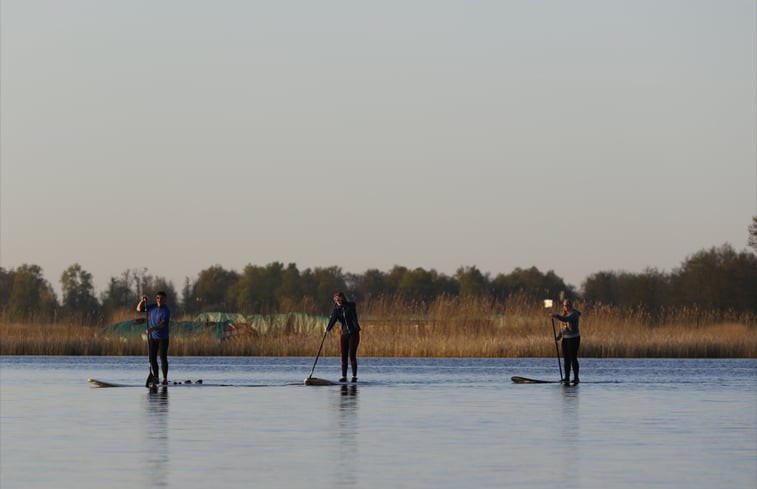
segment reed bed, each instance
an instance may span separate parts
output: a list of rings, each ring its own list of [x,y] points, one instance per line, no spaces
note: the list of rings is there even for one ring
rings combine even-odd
[[[383,298],[358,304],[362,328],[359,355],[364,356],[397,357],[550,357],[555,355],[550,314],[558,310],[544,310],[539,303],[516,297],[502,303],[484,299],[464,299],[449,297],[428,302],[403,300],[399,298]],[[580,357],[757,358],[757,317],[753,315],[736,315],[715,311],[706,311],[693,307],[650,313],[641,309],[622,309],[600,306],[583,309],[579,303],[575,306],[583,312],[581,324],[582,339]],[[103,337],[95,334],[100,328],[70,324],[27,324],[0,322],[0,355],[146,355],[146,343],[140,338]],[[320,329],[309,333],[292,334],[283,331],[266,334],[219,339],[211,336],[175,337],[171,339],[169,354],[179,356],[315,356],[323,334]],[[339,356],[338,331],[333,331],[324,344],[322,356]]]

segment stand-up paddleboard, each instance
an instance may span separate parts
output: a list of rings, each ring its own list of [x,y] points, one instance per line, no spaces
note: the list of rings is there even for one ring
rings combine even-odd
[[[91,385],[92,384],[97,387],[127,387],[126,385],[108,382],[103,381],[95,379],[89,378],[88,381]]]
[[[559,383],[562,381],[557,381],[543,380],[533,379],[517,376],[513,376],[511,379],[513,383],[522,384],[532,384],[555,383]]]
[[[132,385],[121,384],[103,381],[98,379],[88,378],[88,382],[94,386],[103,388],[110,387],[136,387]],[[185,382],[172,381],[166,384],[158,384],[153,387],[157,387],[175,386],[194,385],[202,385],[203,381],[200,379],[194,381],[190,380],[184,381]]]
[[[323,379],[311,377],[309,377],[304,380],[304,384],[307,385],[317,386],[332,385],[338,385],[338,383]]]

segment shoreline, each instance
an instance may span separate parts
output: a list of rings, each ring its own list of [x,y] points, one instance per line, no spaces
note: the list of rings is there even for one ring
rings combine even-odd
[[[544,327],[519,331],[515,328],[463,329],[456,330],[444,325],[422,329],[400,324],[391,325],[365,322],[358,353],[359,357],[462,358],[556,358],[556,353],[550,330],[545,334]],[[588,322],[582,329],[582,340],[579,358],[757,358],[757,344],[754,340],[756,327],[748,324],[730,323],[682,327],[678,325],[645,327],[640,331],[633,331],[627,326],[610,325],[597,328]],[[146,356],[146,342],[141,338],[97,337],[98,328],[85,326],[0,324],[0,356]],[[170,338],[169,356],[192,356],[313,357],[323,336],[320,332],[292,334],[273,333],[268,335],[220,339],[207,336]],[[331,332],[324,343],[321,357],[339,357],[338,333]]]

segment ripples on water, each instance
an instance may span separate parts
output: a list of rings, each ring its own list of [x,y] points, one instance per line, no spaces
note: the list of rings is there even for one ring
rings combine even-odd
[[[753,360],[582,360],[582,385],[568,388],[553,384],[516,385],[509,380],[512,375],[553,380],[559,377],[555,359],[415,359],[363,358],[358,385],[315,387],[301,385],[312,366],[312,358],[172,358],[171,377],[176,380],[203,379],[203,386],[172,386],[152,393],[143,387],[148,368],[143,357],[1,357],[0,362],[0,485],[3,489],[64,487],[87,488],[250,488],[402,487],[423,488],[545,487],[590,488],[618,487],[755,488],[757,484],[757,362]],[[338,374],[338,358],[321,358],[314,376],[335,379]],[[86,384],[88,376],[135,386],[102,390]],[[237,387],[219,387],[212,384],[233,384]]]

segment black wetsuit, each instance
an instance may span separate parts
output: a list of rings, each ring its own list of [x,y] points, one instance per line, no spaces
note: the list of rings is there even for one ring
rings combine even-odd
[[[552,316],[563,323],[561,328],[562,340],[562,347],[564,359],[565,381],[569,381],[572,367],[574,378],[574,382],[578,383],[579,379],[579,371],[578,352],[580,344],[579,318],[581,313],[575,309],[565,316],[556,314]]]
[[[355,302],[344,301],[341,306],[336,306],[331,315],[327,327],[327,331],[331,330],[338,321],[340,324],[341,334],[340,341],[342,377],[346,378],[348,359],[349,358],[351,365],[353,377],[357,378],[357,361],[356,356],[360,338],[360,328]]]

